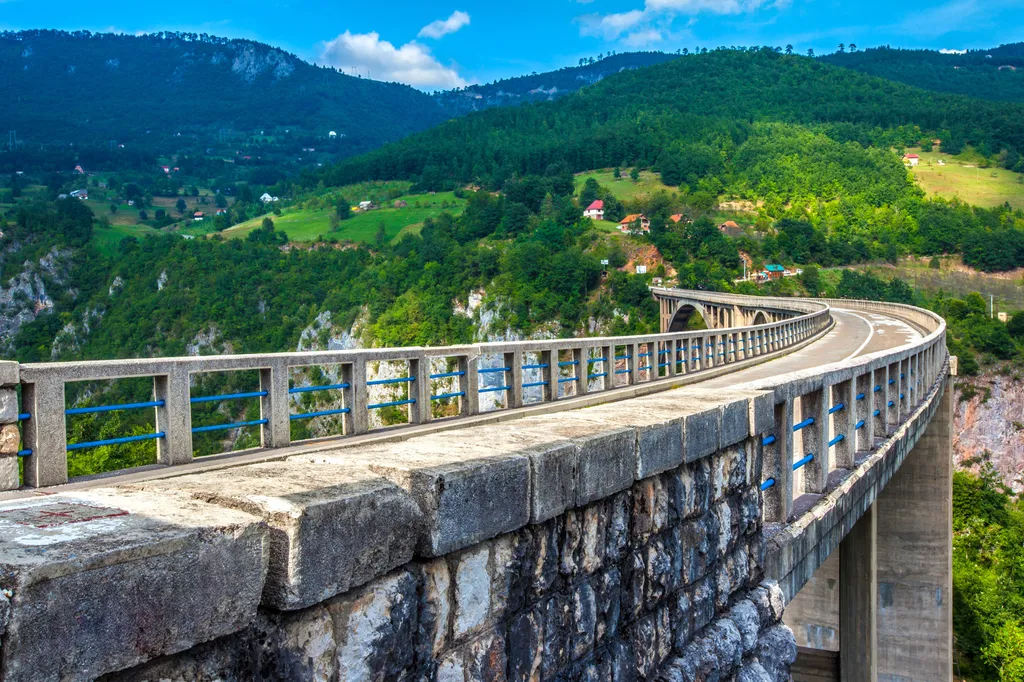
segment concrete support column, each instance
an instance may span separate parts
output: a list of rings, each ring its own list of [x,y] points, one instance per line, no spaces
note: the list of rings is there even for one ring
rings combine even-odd
[[[878,674],[886,679],[925,680],[952,680],[952,392],[948,384],[935,413],[922,436],[877,499],[878,615]]]
[[[839,545],[839,599],[840,679],[844,682],[874,682],[877,678],[878,639],[877,632],[877,515],[872,504]]]

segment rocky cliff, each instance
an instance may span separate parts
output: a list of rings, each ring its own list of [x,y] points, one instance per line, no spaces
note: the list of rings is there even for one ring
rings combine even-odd
[[[1017,374],[1005,370],[993,369],[971,378],[963,378],[956,385],[956,402],[954,410],[954,459],[958,467],[978,472],[987,462],[1001,475],[1005,483],[1018,493],[1024,492],[1024,380]]]

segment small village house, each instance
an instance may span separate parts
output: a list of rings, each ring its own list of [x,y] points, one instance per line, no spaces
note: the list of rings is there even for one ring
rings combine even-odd
[[[681,214],[675,214],[671,216],[670,215],[670,219],[673,223],[677,224],[683,221],[685,217]]]
[[[279,201],[278,197],[274,197],[268,193],[264,193],[260,198],[260,201],[265,204],[269,203],[273,203]]]
[[[764,274],[768,280],[778,280],[785,276],[786,270],[784,266],[776,264],[770,264],[766,265]]]
[[[408,207],[408,205],[407,201],[403,200],[395,200],[393,206],[395,208],[404,208]]]
[[[731,220],[727,220],[718,226],[719,230],[723,232],[735,231],[740,229],[740,226],[736,222]]]
[[[201,222],[204,220],[205,216],[203,212],[201,211],[197,211],[196,213],[195,211],[193,218],[194,218],[194,222]]]
[[[584,217],[590,218],[594,220],[604,220],[604,202],[601,200],[594,200],[587,208],[584,212]]]
[[[918,154],[910,153],[904,155],[904,163],[910,167],[914,167],[918,166],[920,162],[920,158]]]
[[[359,203],[359,210],[364,211],[368,211],[374,209],[375,207],[372,201],[363,201]]]
[[[626,216],[619,224],[618,229],[623,233],[650,233],[650,220],[646,218],[643,214],[632,214]]]

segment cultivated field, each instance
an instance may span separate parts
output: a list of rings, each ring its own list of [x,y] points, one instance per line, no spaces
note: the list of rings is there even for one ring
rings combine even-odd
[[[604,169],[584,172],[576,175],[577,192],[581,189],[588,178],[594,178],[604,188],[608,189],[617,198],[621,201],[633,200],[639,196],[651,194],[659,190],[676,191],[676,189],[665,185],[660,181],[660,174],[648,171],[641,171],[639,180],[634,183],[629,177],[630,168],[621,169],[622,176],[617,179],[613,178],[613,169]]]

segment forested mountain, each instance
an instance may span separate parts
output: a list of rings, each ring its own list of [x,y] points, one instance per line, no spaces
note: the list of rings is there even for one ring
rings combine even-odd
[[[194,140],[200,148],[215,142],[245,140],[253,136],[291,138],[296,149],[304,145],[333,146],[336,154],[348,157],[439,123],[445,116],[430,96],[410,87],[351,77],[329,68],[319,68],[277,48],[246,40],[233,40],[189,33],[164,33],[138,36],[51,31],[0,32],[0,92],[4,92],[4,105],[0,109],[0,128],[17,131],[18,138],[27,146],[76,144],[107,147],[112,143],[169,153]],[[332,142],[328,136],[332,130],[340,136]]]
[[[802,126],[834,141],[881,148],[918,143],[926,132],[940,137],[945,145],[973,144],[989,154],[1006,148],[1012,169],[1019,161],[1018,150],[1024,149],[1024,106],[930,92],[766,48],[757,51],[719,50],[617,75],[555,102],[523,107],[490,110],[452,121],[326,171],[321,177],[333,185],[361,179],[417,178],[428,181],[479,181],[497,186],[513,174],[536,173],[559,161],[574,170],[636,164],[653,166],[666,149],[679,151],[686,159],[686,172],[699,176],[718,166],[725,173],[744,173],[749,167],[735,164],[734,153],[765,124],[782,123]]]
[[[1024,43],[1015,43],[988,50],[973,50],[963,54],[940,53],[934,50],[913,50],[882,47],[850,52],[839,52],[821,57],[821,61],[933,91],[954,93],[990,100],[1024,102]]]
[[[628,53],[601,55],[597,58],[581,59],[579,65],[561,68],[555,71],[503,79],[487,84],[469,86],[462,89],[436,93],[435,98],[445,111],[453,117],[489,108],[553,100],[600,81],[613,74],[669,61],[679,57],[661,52],[634,52]]]

